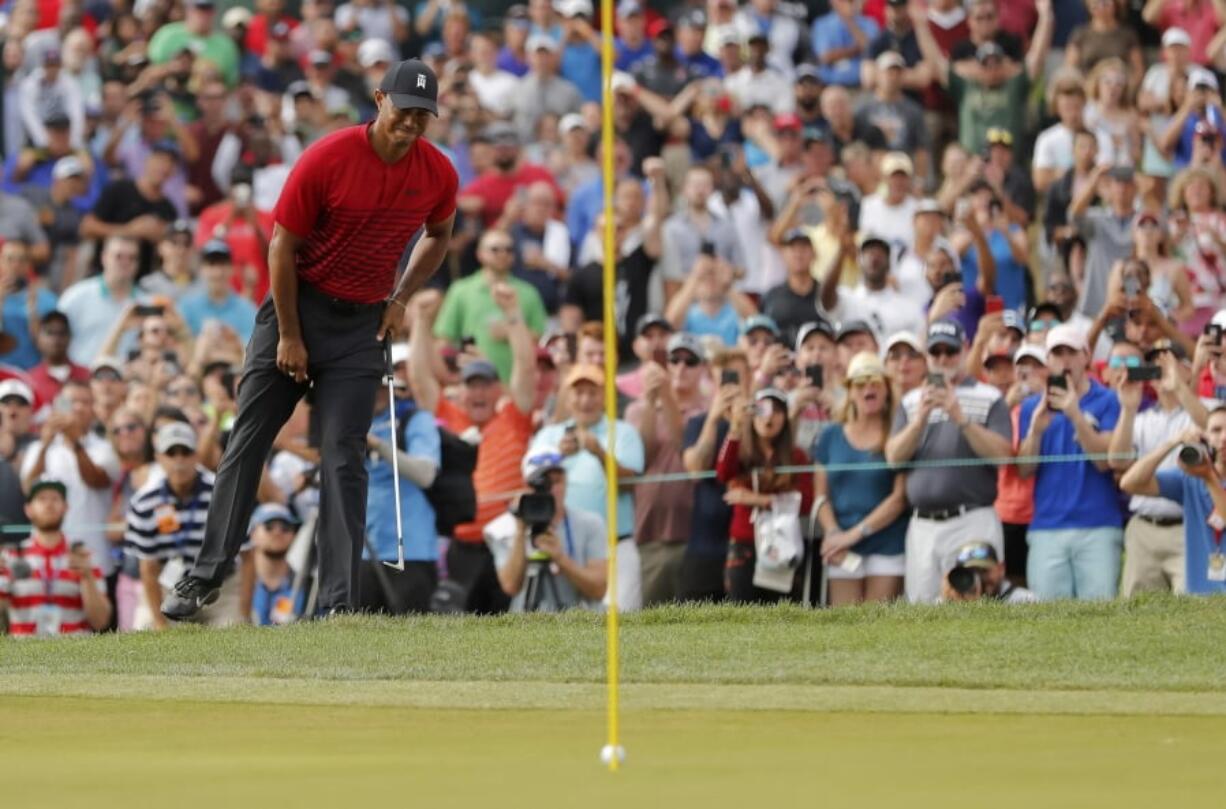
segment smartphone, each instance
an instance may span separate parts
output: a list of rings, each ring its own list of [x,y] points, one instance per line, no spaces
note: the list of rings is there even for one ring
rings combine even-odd
[[[952,271],[947,273],[941,278],[938,289],[942,289],[950,285],[955,284],[962,283],[962,275],[958,272]]]
[[[848,551],[839,565],[840,568],[849,573],[854,573],[859,569],[864,559],[858,554]]]
[[[805,372],[812,385],[820,389],[824,387],[824,370],[822,365],[815,365],[807,368]]]
[[[661,348],[653,351],[652,358],[655,363],[666,367],[668,363],[668,355],[666,349]]]
[[[705,256],[714,257],[716,254],[716,250],[714,242],[707,240],[703,240],[700,245],[700,254]]]
[[[992,314],[1004,311],[1004,302],[1002,297],[997,295],[989,295],[985,297],[985,314]]]
[[[1064,374],[1050,376],[1047,383],[1047,387],[1050,389],[1054,388],[1066,391],[1068,390],[1068,383],[1067,376]]]
[[[1146,364],[1136,367],[1128,367],[1126,370],[1128,382],[1141,382],[1156,381],[1160,379],[1162,375],[1162,370],[1159,366],[1151,364]]]
[[[164,306],[161,305],[137,304],[134,310],[135,314],[139,317],[158,317],[163,316],[165,311]]]
[[[946,383],[944,374],[937,372],[929,372],[926,377],[926,384],[933,387],[945,387]]]
[[[1222,325],[1210,322],[1206,324],[1204,328],[1204,335],[1210,337],[1213,345],[1220,345],[1223,331]]]
[[[734,370],[726,369],[721,372],[720,381],[720,386],[729,385],[740,385],[740,380],[739,373]]]

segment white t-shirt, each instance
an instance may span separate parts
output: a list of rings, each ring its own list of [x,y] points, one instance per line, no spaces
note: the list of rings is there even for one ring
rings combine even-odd
[[[481,106],[500,117],[508,117],[514,110],[513,103],[514,93],[519,81],[517,77],[506,71],[496,70],[486,76],[475,70],[468,73],[468,80],[477,96]]]
[[[1059,175],[1073,167],[1073,132],[1060,122],[1041,132],[1035,143],[1032,165],[1038,169],[1055,169]],[[1104,132],[1095,130],[1098,147],[1096,164],[1114,163],[1114,152],[1111,139]]]
[[[874,327],[879,342],[895,332],[906,330],[916,335],[926,334],[926,319],[923,307],[902,293],[889,287],[876,291],[869,290],[862,282],[850,290],[840,289],[837,303],[833,310],[826,313],[832,320],[841,323],[853,320],[864,320]]]
[[[932,288],[926,277],[926,266],[924,258],[913,249],[913,245],[909,245],[898,258],[893,269],[893,274],[901,293],[910,300],[922,308],[926,306],[933,297]]]
[[[1156,406],[1135,416],[1133,427],[1132,449],[1141,457],[1153,451],[1172,437],[1180,434],[1193,424],[1191,417],[1182,407],[1166,412]],[[1130,500],[1131,510],[1148,518],[1177,518],[1182,516],[1183,510],[1180,505],[1163,497],[1135,495]],[[1158,471],[1178,468],[1177,453],[1171,451],[1158,467]]]
[[[887,239],[895,253],[914,242],[914,214],[918,201],[913,197],[907,196],[900,205],[890,205],[886,200],[884,193],[878,192],[864,198],[861,204],[859,216],[859,231]]]
[[[58,480],[65,485],[67,492],[67,511],[62,529],[69,542],[84,542],[90,550],[94,563],[108,576],[116,569],[105,527],[110,516],[112,496],[111,485],[96,489],[87,486],[81,477],[75,452],[63,438],[57,435],[48,450],[42,477]],[[81,443],[90,460],[109,475],[113,485],[121,475],[119,461],[108,440],[88,432]],[[42,441],[36,441],[27,448],[22,465],[21,474],[23,479],[32,471],[42,448]]]
[[[410,18],[409,11],[398,5],[389,6],[381,4],[363,7],[347,3],[338,7],[335,12],[335,21],[337,28],[343,31],[356,24],[366,38],[376,38],[384,40],[395,49],[397,44],[394,34],[396,20],[407,24]]]
[[[737,101],[742,110],[757,105],[766,105],[776,114],[792,112],[795,105],[791,82],[781,73],[771,68],[755,73],[749,66],[745,66],[724,80],[725,88]]]
[[[736,285],[738,290],[761,294],[783,282],[786,272],[780,255],[769,243],[760,205],[756,196],[749,189],[743,188],[738,198],[729,207],[719,193],[713,194],[708,201],[708,210],[715,216],[732,220],[746,262],[745,275]]]

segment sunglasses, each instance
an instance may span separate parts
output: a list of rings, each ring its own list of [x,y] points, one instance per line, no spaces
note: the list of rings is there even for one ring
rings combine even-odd
[[[1113,356],[1108,359],[1108,367],[1112,369],[1129,368],[1135,368],[1140,367],[1142,363],[1141,358],[1129,355],[1131,356]]]
[[[172,447],[166,452],[164,454],[169,457],[174,458],[182,458],[191,456],[195,454],[193,450],[180,446]]]
[[[853,389],[857,389],[865,387],[871,384],[884,383],[884,380],[878,376],[871,376],[851,380],[850,384]]]
[[[1058,324],[1054,321],[1040,320],[1032,320],[1030,324],[1030,332],[1044,331],[1050,328],[1054,328]]]
[[[689,368],[693,368],[698,366],[702,363],[698,358],[687,353],[688,354],[676,354],[668,358],[669,365],[684,365]]]
[[[960,354],[961,350],[946,346],[937,346],[928,350],[928,354],[933,357],[939,358],[944,357],[953,357]]]
[[[1052,290],[1071,290],[1074,288],[1072,284],[1068,282],[1055,282],[1048,284],[1047,289]]]

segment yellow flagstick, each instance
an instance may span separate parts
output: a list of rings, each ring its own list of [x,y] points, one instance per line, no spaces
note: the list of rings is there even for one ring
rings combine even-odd
[[[611,84],[614,62],[614,0],[601,0],[602,62],[602,130],[604,213],[603,328],[605,356],[605,405],[607,424],[607,441],[605,453],[605,471],[607,484],[607,530],[608,556],[606,629],[607,643],[607,742],[602,751],[602,759],[612,773],[618,771],[624,753],[619,743],[619,655],[617,577],[617,504],[618,494],[615,450],[617,339],[615,317],[615,287],[617,261],[613,204],[614,182],[614,139],[613,98]]]

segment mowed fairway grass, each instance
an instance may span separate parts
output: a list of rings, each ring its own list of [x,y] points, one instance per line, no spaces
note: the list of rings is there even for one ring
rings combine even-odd
[[[669,608],[627,617],[623,624],[623,739],[629,755],[624,771],[610,776],[596,760],[604,735],[604,639],[602,618],[590,615],[391,619],[357,617],[272,630],[183,628],[166,633],[0,644],[0,768],[8,775],[2,805],[15,807],[268,806],[454,806],[681,807],[793,805],[943,807],[974,803],[994,806],[1221,807],[1221,749],[1226,742],[1226,599],[1151,598],[1110,604],[895,606],[816,612],[799,609]]]

